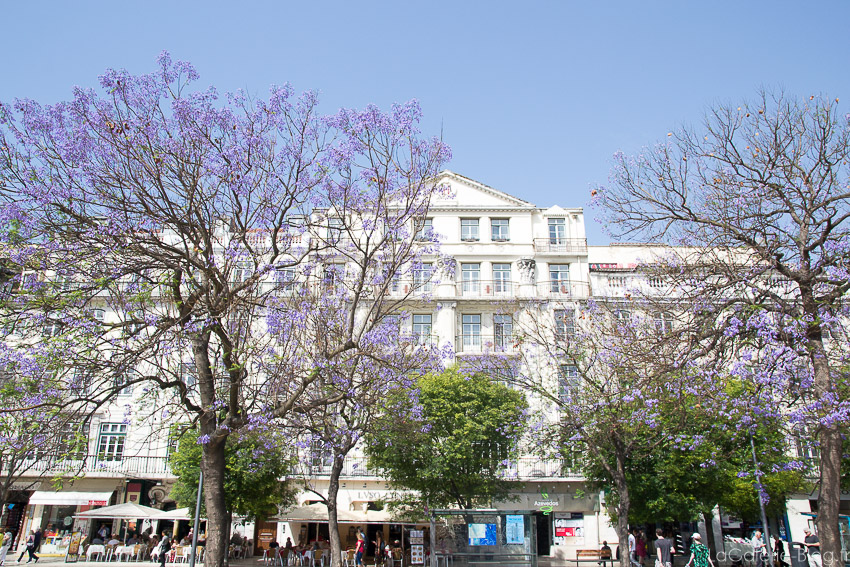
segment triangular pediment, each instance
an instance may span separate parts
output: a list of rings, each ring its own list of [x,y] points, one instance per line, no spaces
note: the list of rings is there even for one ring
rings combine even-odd
[[[437,199],[434,203],[435,207],[448,206],[466,208],[535,208],[533,204],[469,178],[446,169],[438,175],[438,182],[451,188],[445,197]]]

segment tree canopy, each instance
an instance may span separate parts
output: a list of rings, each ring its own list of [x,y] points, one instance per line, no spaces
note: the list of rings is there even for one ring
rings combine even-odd
[[[431,509],[454,507],[467,509],[490,504],[495,500],[506,497],[517,485],[516,481],[504,478],[501,473],[510,460],[516,457],[518,442],[524,431],[524,418],[528,406],[524,395],[482,373],[466,374],[456,366],[442,372],[424,375],[417,380],[415,396],[409,391],[397,390],[390,394],[386,409],[366,438],[370,465],[381,468],[395,487],[417,491],[411,502],[419,512],[427,504]]]
[[[263,520],[276,514],[279,509],[294,502],[294,486],[282,480],[288,477],[294,467],[293,458],[276,439],[272,431],[229,437],[228,442],[224,486],[228,511],[251,520]],[[196,428],[173,431],[173,442],[177,447],[169,456],[169,464],[172,472],[177,478],[169,495],[180,507],[188,507],[193,516],[195,508],[203,446],[198,443],[199,433]],[[206,513],[202,502],[201,514],[204,518]]]

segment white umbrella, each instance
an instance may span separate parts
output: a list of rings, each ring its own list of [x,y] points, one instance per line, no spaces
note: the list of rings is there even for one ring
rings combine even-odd
[[[129,502],[78,513],[73,517],[86,519],[107,518],[134,519],[147,519],[154,518],[163,511],[150,507],[144,506],[134,503]]]

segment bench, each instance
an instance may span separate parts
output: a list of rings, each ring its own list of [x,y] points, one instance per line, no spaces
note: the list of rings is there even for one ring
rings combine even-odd
[[[612,567],[613,567],[614,562],[610,554],[607,554],[603,557],[600,550],[595,550],[585,549],[576,551],[576,558],[572,560],[567,560],[570,562],[575,562],[576,567],[580,567],[581,563],[588,564],[595,564],[604,567],[610,563]]]

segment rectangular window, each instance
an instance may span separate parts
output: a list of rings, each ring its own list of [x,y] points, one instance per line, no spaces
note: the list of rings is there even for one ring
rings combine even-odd
[[[471,315],[462,315],[462,344],[465,350],[477,348],[480,348],[481,344],[481,314],[473,314]]]
[[[328,288],[334,288],[340,285],[343,281],[345,268],[344,264],[328,264],[324,265],[323,282]]]
[[[549,264],[550,288],[551,293],[562,294],[568,295],[570,292],[569,264]]]
[[[84,395],[90,393],[92,390],[92,377],[88,370],[83,368],[75,368],[72,375],[69,387],[79,395]]]
[[[418,241],[434,241],[433,228],[433,219],[429,218],[419,220],[416,224],[417,228],[415,235],[415,239]]]
[[[655,313],[654,321],[656,329],[659,333],[668,333],[672,331],[673,327],[673,317],[672,313],[665,311]]]
[[[188,363],[181,363],[181,379],[187,388],[191,389],[195,387],[198,381],[197,370],[196,365],[192,362]]]
[[[461,263],[462,279],[462,291],[466,294],[471,294],[480,293],[480,264],[476,263]]]
[[[494,340],[496,350],[501,351],[510,350],[513,341],[512,332],[512,316],[507,314],[496,314],[494,317]]]
[[[413,270],[413,274],[414,292],[430,292],[432,288],[431,280],[432,276],[432,263],[424,263],[418,268]]]
[[[324,442],[320,439],[313,439],[310,446],[310,458],[311,468],[313,473],[322,473],[330,470],[333,464],[333,453],[330,447],[325,446]]]
[[[253,273],[253,266],[251,261],[239,261],[234,264],[233,271],[233,277],[232,281],[235,283],[241,283],[247,281]]]
[[[327,218],[327,241],[332,244],[338,243],[341,239],[343,227],[342,219],[338,218]]]
[[[289,292],[294,291],[295,287],[296,273],[294,267],[280,267],[275,269],[274,278],[275,276],[275,284],[278,290]]]
[[[84,459],[88,452],[89,423],[80,423],[66,422],[62,426],[58,434],[57,445],[58,457],[74,460]]]
[[[571,309],[555,309],[554,314],[555,336],[557,340],[564,341],[575,337],[575,311]]]
[[[96,308],[91,311],[93,319],[100,325],[104,324],[105,319],[105,310],[98,308]]]
[[[566,223],[564,218],[548,218],[549,238],[550,244],[566,244]]]
[[[461,241],[479,241],[479,219],[475,219],[461,219]]]
[[[100,460],[113,461],[118,461],[122,460],[125,446],[125,441],[127,429],[127,425],[122,423],[102,423],[100,426],[97,455]]]
[[[432,328],[432,314],[414,314],[412,323],[413,327],[413,334],[415,342],[422,345],[430,344],[430,339]]]
[[[494,291],[496,295],[510,295],[512,292],[511,269],[511,263],[493,263]]]
[[[62,322],[57,319],[48,318],[42,330],[42,335],[45,337],[57,337],[61,334],[62,328]]]
[[[491,219],[491,241],[510,241],[509,224],[509,219]]]
[[[115,376],[113,380],[113,386],[117,391],[119,396],[131,395],[133,390],[133,386],[132,382],[137,379],[138,375],[135,370],[129,369]]]
[[[579,380],[578,370],[576,366],[567,364],[563,364],[560,366],[559,379],[559,399],[562,404],[567,404],[578,388]]]

